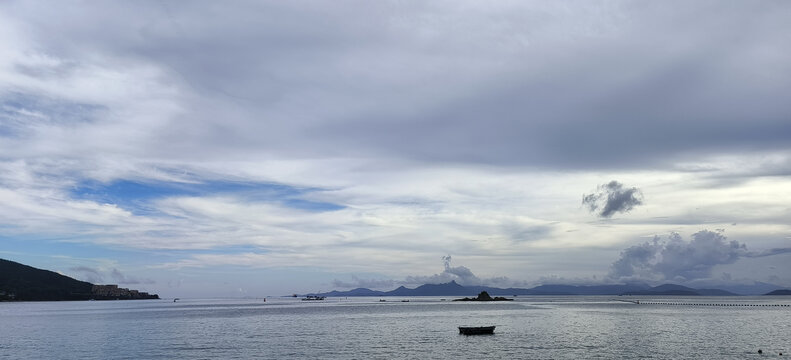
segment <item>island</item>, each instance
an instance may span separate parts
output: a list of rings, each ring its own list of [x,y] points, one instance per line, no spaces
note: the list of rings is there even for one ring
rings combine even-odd
[[[791,295],[791,290],[789,289],[779,289],[774,291],[773,291],[766,294],[764,295],[771,296],[777,296],[781,295],[786,296]]]
[[[124,300],[159,299],[158,295],[136,290],[121,288],[116,285],[97,285],[87,282],[81,281],[50,271],[36,268],[8,260],[0,259],[0,301],[53,301],[76,300]]]
[[[470,298],[466,297],[461,299],[456,299],[452,301],[513,301],[513,299],[511,299],[503,297],[496,297],[492,298],[486,291],[481,291],[476,298]]]

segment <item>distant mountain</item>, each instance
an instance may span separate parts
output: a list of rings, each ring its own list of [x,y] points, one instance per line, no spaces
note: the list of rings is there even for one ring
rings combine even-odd
[[[0,259],[0,301],[51,301],[74,300],[85,300],[94,299],[98,300],[113,299],[158,299],[158,295],[117,287],[117,285],[95,285],[91,283],[77,280],[48,270],[39,269],[11,261]]]
[[[388,292],[382,292],[382,295],[387,296],[404,296],[409,292],[415,290],[413,289],[409,289],[403,286],[399,286],[398,288]]]
[[[394,295],[425,296],[463,296],[473,294],[476,290],[467,288],[458,284],[454,281],[443,284],[424,284],[412,290],[404,288]]]
[[[649,295],[672,296],[738,296],[738,294],[719,289],[696,289],[680,285],[672,284],[664,284],[658,286],[638,291],[633,291],[627,292],[621,295]]]
[[[770,296],[779,295],[791,295],[791,290],[787,289],[778,289],[765,294],[766,295],[772,295]]]
[[[413,289],[411,289],[401,286],[393,290],[384,292],[372,290],[364,288],[359,288],[347,291],[333,291],[324,293],[306,294],[311,295],[333,297],[362,296],[463,296],[476,294],[483,290],[476,290],[480,287],[465,287],[460,285],[454,281],[451,282],[442,284],[425,284]]]
[[[779,289],[784,287],[773,284],[761,282],[755,282],[751,284],[728,284],[716,285],[717,288],[732,292],[737,294],[748,295],[762,295],[774,290]]]
[[[483,291],[492,295],[507,296],[534,295],[649,295],[724,296],[734,296],[739,295],[722,289],[695,289],[679,285],[666,284],[655,287],[651,287],[645,284],[623,284],[579,286],[575,285],[543,285],[528,289],[518,288],[498,288],[482,286],[464,286],[452,281],[444,284],[425,284],[412,289],[402,286],[391,291],[378,291],[362,288],[346,291],[334,291],[310,295],[335,297],[358,296],[469,296],[478,294]]]
[[[720,289],[696,289],[696,293],[697,291],[700,295],[707,296],[738,296],[740,295],[726,290]]]
[[[585,286],[569,285],[542,285],[527,290],[527,295],[612,295],[630,292],[634,292],[648,289],[650,286],[643,284],[617,284],[615,285],[589,285]]]
[[[685,296],[698,296],[702,295],[694,289],[687,287],[679,285],[671,284],[664,284],[662,285],[638,291],[632,291],[621,294],[624,295],[662,295]]]
[[[384,293],[380,291],[371,290],[366,288],[358,288],[351,290],[345,292],[333,291],[326,293],[321,296],[337,297],[350,296],[382,296]]]

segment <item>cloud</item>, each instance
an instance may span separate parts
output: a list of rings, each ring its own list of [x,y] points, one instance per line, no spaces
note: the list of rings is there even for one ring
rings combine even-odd
[[[452,267],[451,262],[452,258],[450,254],[442,257],[444,269],[441,273],[428,276],[409,276],[405,279],[405,283],[412,284],[433,284],[446,283],[451,281],[455,281],[462,285],[481,285],[482,280],[472,273],[470,269],[464,266]]]
[[[156,281],[149,279],[139,279],[125,275],[115,268],[113,268],[111,272],[111,276],[116,283],[121,284],[154,284]]]
[[[643,196],[641,191],[637,187],[625,188],[623,184],[614,180],[608,183],[598,186],[597,191],[591,194],[583,194],[582,204],[588,208],[590,212],[595,213],[600,217],[607,218],[611,217],[616,213],[625,213],[630,211],[635,207],[643,204]]]
[[[103,283],[103,277],[101,273],[96,269],[84,266],[80,266],[74,267],[68,269],[77,273],[78,273],[77,277],[91,283],[98,284]]]
[[[380,289],[384,289],[389,290],[395,287],[399,283],[390,279],[370,279],[360,278],[356,276],[352,276],[352,281],[347,281],[336,279],[332,282],[333,286],[340,288],[357,288]]]
[[[69,270],[77,273],[76,277],[85,281],[95,284],[101,284],[106,283],[104,279],[108,276],[117,284],[155,284],[156,282],[151,279],[139,279],[134,277],[130,277],[124,274],[116,268],[113,268],[109,273],[109,275],[104,271],[97,270],[97,269],[85,266],[77,266],[69,269]]]
[[[780,248],[757,252],[748,251],[747,246],[736,241],[728,241],[722,230],[715,231],[703,230],[692,235],[692,239],[688,242],[682,239],[678,233],[673,233],[665,240],[656,235],[652,241],[629,247],[622,251],[619,258],[611,266],[609,277],[618,281],[631,280],[664,281],[686,282],[711,278],[712,269],[718,265],[731,264],[743,257],[762,257],[791,252],[791,248]]]
[[[750,252],[744,256],[748,257],[762,257],[782,254],[791,252],[791,248],[773,248],[771,249],[765,250],[757,252]]]
[[[468,267],[462,266],[451,266],[452,255],[442,256],[444,268],[441,273],[426,276],[422,275],[413,275],[407,276],[402,280],[380,279],[363,279],[352,275],[352,281],[334,280],[332,285],[342,288],[356,288],[361,287],[365,288],[389,290],[397,286],[402,285],[411,287],[426,284],[440,284],[454,281],[461,285],[468,286],[487,286],[507,288],[508,287],[523,287],[529,284],[524,281],[519,281],[510,279],[504,276],[488,278],[481,278],[474,274]]]
[[[37,151],[55,155],[123,154],[138,158],[217,160],[240,157],[351,158],[364,154],[429,163],[495,164],[560,168],[656,168],[684,155],[724,151],[739,152],[738,148],[787,149],[789,111],[782,93],[788,93],[789,57],[782,31],[788,4],[733,3],[712,8],[705,0],[681,9],[663,4],[585,3],[572,10],[552,2],[513,3],[501,6],[470,2],[462,6],[440,2],[432,4],[374,3],[305,8],[303,3],[239,2],[236,6],[212,7],[209,17],[204,3],[175,6],[143,0],[122,6],[45,6],[36,3],[10,2],[2,6],[4,38],[11,48],[1,59],[0,76],[28,98],[92,105],[114,115],[70,133],[68,125],[19,129],[30,131]],[[752,26],[732,27],[731,23],[747,23]]]
[[[460,284],[465,286],[480,285],[499,287],[522,286],[525,282],[512,280],[505,276],[488,278],[480,278],[473,273],[470,269],[464,266],[459,266],[455,267],[451,266],[452,255],[442,256],[444,269],[441,273],[428,276],[407,276],[402,284],[415,285],[448,283],[446,282],[455,281]]]
[[[347,266],[366,273],[431,274],[430,259],[439,253],[474,254],[489,262],[495,273],[549,273],[574,249],[598,248],[629,236],[623,228],[582,238],[585,222],[570,208],[603,173],[633,181],[652,194],[650,207],[659,203],[658,181],[667,184],[662,195],[677,213],[671,220],[710,222],[712,211],[686,215],[690,200],[682,204],[671,197],[696,177],[676,177],[685,164],[710,176],[721,174],[789,174],[791,134],[787,96],[791,91],[791,52],[786,45],[788,2],[760,3],[695,1],[681,8],[664,3],[592,2],[575,6],[549,1],[492,4],[474,1],[400,2],[343,2],[335,4],[241,0],[225,7],[197,1],[180,4],[146,0],[123,3],[57,4],[23,1],[0,1],[0,226],[5,234],[41,243],[64,238],[97,248],[159,250],[169,254],[170,266],[214,266],[241,263],[252,267],[301,265],[332,268]],[[295,189],[322,189],[289,196],[250,197],[247,191],[222,191],[211,185],[196,192],[163,194],[148,186],[125,201],[113,201],[115,185],[182,183],[217,185],[230,182],[283,185]],[[754,188],[737,197],[755,203],[747,215],[738,204],[717,208],[725,214],[785,231],[783,195],[757,194]],[[584,205],[609,218],[641,205],[642,198],[624,186],[614,198],[594,192]],[[447,267],[433,276],[439,281],[485,282],[466,266]],[[776,189],[788,189],[788,177],[776,176]],[[706,197],[713,203],[732,196],[725,192]],[[630,216],[634,226],[649,226],[637,216]],[[253,255],[231,253],[247,247]]]

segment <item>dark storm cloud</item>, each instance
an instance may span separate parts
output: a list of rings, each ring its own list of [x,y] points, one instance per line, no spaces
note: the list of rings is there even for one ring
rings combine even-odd
[[[607,219],[616,213],[623,213],[631,211],[635,207],[644,203],[642,193],[637,187],[625,188],[623,184],[614,180],[606,184],[600,185],[595,193],[583,195],[582,204],[588,208],[590,212],[595,213],[599,216]]]
[[[730,264],[742,257],[762,257],[791,252],[791,248],[781,248],[758,252],[747,251],[746,245],[735,241],[728,241],[721,231],[713,231],[703,230],[692,235],[692,239],[688,242],[682,239],[676,232],[667,239],[663,239],[657,236],[652,241],[630,247],[622,251],[619,259],[612,264],[609,277],[616,280],[641,280],[674,281],[683,282],[709,278],[713,267],[719,265]]]

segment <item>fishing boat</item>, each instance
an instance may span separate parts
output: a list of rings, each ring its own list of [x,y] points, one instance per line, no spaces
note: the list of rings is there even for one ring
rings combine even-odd
[[[483,326],[481,327],[458,327],[459,329],[460,334],[469,335],[494,334],[495,326]]]

